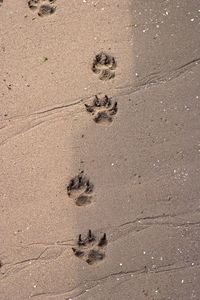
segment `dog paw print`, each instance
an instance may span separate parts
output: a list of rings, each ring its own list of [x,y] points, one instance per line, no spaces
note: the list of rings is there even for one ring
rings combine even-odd
[[[111,123],[113,120],[114,114],[115,116],[118,110],[117,103],[117,102],[112,103],[112,99],[105,95],[104,97],[100,98],[97,96],[94,97],[92,104],[88,105],[89,104],[85,104],[85,105],[87,112],[93,115],[93,120],[97,123],[101,123],[99,124],[106,123]]]
[[[91,203],[92,194],[94,187],[94,186],[90,181],[88,177],[84,174],[84,171],[81,171],[78,175],[71,179],[67,187],[67,190],[68,196],[72,198],[75,202],[77,206],[82,206],[87,205]]]
[[[81,234],[79,235],[77,243],[77,246],[72,248],[73,252],[75,256],[82,259],[90,265],[94,265],[93,264],[103,260],[105,257],[105,251],[104,249],[108,242],[107,241],[107,237],[105,232],[99,239],[93,234],[91,230],[89,230],[87,236],[83,238]]]
[[[102,80],[109,80],[115,77],[115,70],[117,66],[117,64],[115,58],[112,56],[103,52],[102,52],[98,54],[97,54],[93,61],[92,68],[92,70],[94,73],[99,75],[99,79]]]
[[[52,15],[56,10],[56,8],[54,4],[57,1],[55,0],[28,0],[28,6],[32,11],[36,11],[37,13],[40,17]]]

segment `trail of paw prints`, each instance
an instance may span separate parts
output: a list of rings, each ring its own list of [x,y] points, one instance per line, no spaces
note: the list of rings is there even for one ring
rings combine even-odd
[[[37,13],[40,17],[52,15],[56,10],[56,6],[52,4],[54,4],[57,0],[28,0],[28,7],[33,11],[37,12]]]
[[[101,53],[97,54],[93,61],[92,68],[92,70],[94,73],[99,75],[99,79],[102,80],[109,80],[115,77],[115,72],[117,65],[115,58],[113,56],[103,52],[99,52]]]
[[[77,243],[77,246],[72,248],[74,255],[79,258],[82,259],[90,265],[92,265],[101,261],[105,258],[105,249],[104,249],[108,242],[107,239],[106,233],[104,233],[102,237],[98,239],[97,238],[92,232],[93,231],[89,230],[87,236],[83,238],[81,234],[79,235]]]
[[[116,115],[118,110],[117,103],[116,101],[113,103],[111,98],[106,95],[105,96],[100,98],[97,96],[94,97],[92,104],[85,104],[86,109],[88,113],[89,113],[93,116],[93,120],[97,123],[102,124],[107,124],[112,122],[113,121],[113,117]]]
[[[88,177],[84,174],[84,171],[81,171],[78,175],[71,179],[67,187],[67,190],[68,196],[74,199],[76,205],[78,206],[82,206],[87,205],[91,203],[92,195],[94,187],[94,186],[90,181]]]

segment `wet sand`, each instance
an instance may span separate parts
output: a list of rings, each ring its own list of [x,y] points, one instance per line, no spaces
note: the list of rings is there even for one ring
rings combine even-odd
[[[0,299],[7,300],[45,299],[62,300],[68,299],[125,300],[154,300],[200,299],[199,281],[200,277],[199,265],[200,227],[199,185],[200,125],[199,114],[200,88],[199,84],[200,72],[199,64],[200,60],[200,7],[195,0],[185,1],[138,1],[84,0],[39,2],[34,9],[24,0],[4,0],[0,8],[0,24],[1,34],[0,49],[1,71],[0,78],[1,102],[0,125],[1,130],[0,143],[1,170],[0,175],[1,234],[0,259]],[[51,9],[45,9],[47,15],[41,16],[41,6],[47,4]]]

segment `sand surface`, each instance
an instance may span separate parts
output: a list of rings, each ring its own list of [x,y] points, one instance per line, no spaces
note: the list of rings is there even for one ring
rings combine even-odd
[[[0,4],[0,130],[0,231],[1,235],[0,254],[0,300],[7,300],[94,300],[179,300],[200,299],[200,197],[199,192],[200,152],[200,3],[195,0],[122,0],[73,0],[39,1],[34,9],[26,0],[2,0]]]

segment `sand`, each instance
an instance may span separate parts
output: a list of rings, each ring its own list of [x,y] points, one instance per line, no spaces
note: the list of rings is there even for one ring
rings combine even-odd
[[[1,161],[0,182],[0,218],[1,222],[0,267],[0,300],[68,300],[72,299],[85,300],[179,300],[200,299],[199,281],[200,277],[200,206],[199,202],[200,142],[200,82],[200,6],[197,0],[137,0],[133,1],[107,0],[65,0],[30,2],[23,0],[3,0],[0,6],[0,93],[1,97],[0,126],[0,157]]]

